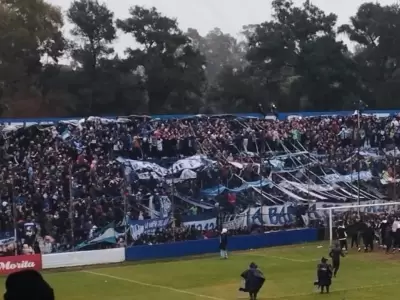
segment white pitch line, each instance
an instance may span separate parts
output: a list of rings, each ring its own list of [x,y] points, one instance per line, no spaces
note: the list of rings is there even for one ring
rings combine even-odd
[[[264,254],[258,253],[254,253],[246,252],[248,253],[243,253],[239,255],[255,256],[267,258],[272,258],[289,261],[303,263],[314,262],[319,260],[303,260],[290,258],[286,257],[270,255],[266,253]]]
[[[284,260],[295,262],[299,262],[304,263],[313,262],[318,261],[314,259],[312,260],[306,260],[294,259],[286,257],[277,256],[273,256],[265,255],[268,257]]]
[[[146,283],[134,280],[102,273],[95,272],[91,271],[81,271],[81,272],[103,277],[109,278],[117,280],[122,281],[133,283],[139,285],[162,289],[172,291],[178,293],[190,295],[196,297],[198,297],[215,300],[224,300],[226,299],[205,295],[199,294],[183,290],[160,285]],[[400,282],[394,282],[390,283],[371,285],[367,285],[350,288],[342,289],[335,289],[331,290],[331,293],[354,291],[357,290],[385,287],[396,285],[398,285]],[[308,293],[301,293],[285,295],[265,298],[266,299],[276,299],[274,300],[306,296],[314,295],[318,292],[312,292]]]
[[[190,295],[195,297],[199,297],[208,299],[217,300],[225,300],[225,299],[196,293],[180,289],[173,288],[165,286],[154,284],[147,283],[139,281],[121,277],[110,275],[108,274],[95,272],[91,271],[88,271],[84,270],[86,271],[81,271],[81,272],[90,274],[103,277],[110,278],[116,280],[123,281],[135,284],[149,287],[162,289],[171,291],[177,293],[185,294]]]

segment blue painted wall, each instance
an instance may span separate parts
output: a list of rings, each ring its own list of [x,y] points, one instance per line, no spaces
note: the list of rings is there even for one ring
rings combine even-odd
[[[180,242],[165,244],[146,246],[136,246],[127,248],[125,253],[127,261],[133,261],[157,259],[172,258],[210,253],[217,253],[219,250],[219,238],[214,239],[202,240]],[[304,229],[281,231],[267,233],[259,235],[234,236],[229,238],[228,247],[229,251],[254,249],[259,248],[293,244],[305,242],[312,242],[317,240],[317,230],[312,228],[308,229]]]

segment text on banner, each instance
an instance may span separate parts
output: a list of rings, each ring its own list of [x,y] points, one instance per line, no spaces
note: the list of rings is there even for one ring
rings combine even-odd
[[[182,224],[186,227],[190,227],[194,226],[197,230],[201,231],[205,231],[217,229],[216,228],[217,219],[215,217],[205,220],[191,221],[185,222]]]
[[[0,257],[0,274],[5,275],[24,270],[31,269],[38,271],[42,270],[42,258],[40,254],[36,254],[32,255],[24,255],[16,256]]]

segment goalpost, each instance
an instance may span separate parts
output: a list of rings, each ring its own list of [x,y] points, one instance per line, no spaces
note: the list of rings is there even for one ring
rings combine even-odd
[[[337,206],[321,208],[317,209],[318,210],[324,211],[328,211],[329,225],[329,233],[330,243],[334,242],[333,241],[333,231],[334,225],[333,223],[334,211],[339,212],[344,212],[349,211],[349,210],[358,212],[359,214],[361,213],[360,208],[375,207],[381,206],[382,207],[388,207],[388,209],[384,211],[377,212],[369,211],[365,211],[365,213],[374,213],[378,214],[381,213],[388,212],[391,210],[396,210],[397,206],[398,207],[400,208],[400,202],[390,202],[386,203],[381,203],[367,204],[355,205]]]

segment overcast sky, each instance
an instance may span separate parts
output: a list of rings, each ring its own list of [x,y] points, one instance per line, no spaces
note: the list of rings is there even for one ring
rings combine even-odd
[[[125,18],[129,16],[129,7],[136,5],[150,7],[154,6],[161,12],[167,16],[175,18],[178,20],[180,28],[185,31],[190,27],[195,28],[203,35],[213,28],[218,27],[224,32],[236,35],[240,32],[243,25],[260,23],[270,19],[271,15],[271,5],[269,0],[100,0],[100,2],[105,2],[114,13],[116,18]],[[369,1],[357,0],[312,0],[312,2],[326,12],[332,12],[338,15],[338,24],[346,23],[351,15],[353,15],[361,4]],[[120,34],[117,42],[115,46],[116,51],[122,54],[127,47],[134,47],[133,39]],[[46,0],[49,2],[62,8],[64,13],[71,4],[72,0]],[[393,4],[400,0],[378,0],[382,5]],[[301,4],[304,0],[293,0],[297,4]],[[65,29],[66,33],[69,31],[68,24]]]

